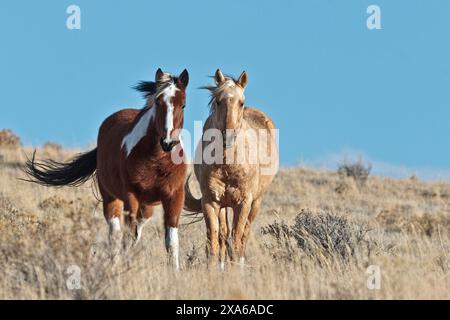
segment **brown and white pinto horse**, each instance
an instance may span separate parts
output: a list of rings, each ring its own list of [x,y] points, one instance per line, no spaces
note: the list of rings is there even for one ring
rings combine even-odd
[[[185,92],[188,82],[188,73],[185,69],[178,78],[157,69],[155,82],[141,82],[135,89],[145,93],[147,100],[146,106],[142,109],[124,109],[109,116],[102,124],[99,130],[97,148],[79,155],[67,163],[61,163],[50,160],[35,162],[34,158],[26,163],[26,173],[31,177],[31,181],[48,186],[78,186],[86,181],[96,173],[99,189],[103,199],[104,216],[109,224],[110,236],[120,234],[120,219],[123,209],[129,212],[128,223],[137,243],[140,238],[144,224],[152,216],[155,205],[162,204],[164,211],[165,235],[165,244],[175,269],[179,268],[178,226],[179,218],[184,202],[184,183],[186,168],[184,160],[179,164],[173,162],[171,156],[172,151],[184,156],[179,136],[183,125],[183,111],[186,99]]]

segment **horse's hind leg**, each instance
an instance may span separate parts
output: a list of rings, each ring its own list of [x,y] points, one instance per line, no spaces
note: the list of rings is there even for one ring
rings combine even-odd
[[[225,261],[227,253],[227,243],[229,236],[229,231],[227,215],[227,208],[225,207],[220,209],[219,216],[219,229],[220,227],[219,236],[219,253],[220,267],[222,271],[225,269]]]
[[[109,199],[106,197],[104,197],[103,204],[103,209],[105,218],[108,223],[109,227],[109,237],[110,243],[116,238],[120,238],[121,233],[120,218],[122,212],[123,206],[123,202],[118,199]]]
[[[137,217],[140,206],[138,199],[135,194],[131,192],[127,192],[126,199],[127,197],[126,204],[126,208],[128,209],[129,213],[129,218],[126,220],[129,227],[132,235],[135,237],[137,236]]]
[[[143,228],[153,215],[154,207],[151,205],[142,204],[139,210],[137,219],[136,238],[135,243],[137,244],[141,237]]]
[[[162,203],[164,211],[165,237],[165,243],[166,249],[169,255],[169,258],[175,270],[178,271],[179,269],[179,246],[178,229],[179,219],[184,203],[184,189],[182,188],[177,191],[170,197],[162,199]]]

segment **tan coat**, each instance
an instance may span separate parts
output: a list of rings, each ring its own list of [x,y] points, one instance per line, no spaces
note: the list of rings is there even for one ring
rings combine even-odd
[[[238,135],[224,133],[224,147],[222,159],[222,163],[207,164],[207,160],[194,165],[194,172],[199,182],[202,195],[202,199],[195,199],[192,195],[186,182],[186,191],[185,209],[192,211],[203,212],[208,232],[208,252],[212,258],[219,256],[222,267],[226,257],[227,249],[232,260],[239,258],[243,261],[251,223],[257,215],[261,204],[262,196],[268,188],[278,170],[278,155],[275,126],[270,118],[257,108],[243,107],[243,93],[248,78],[244,72],[238,80],[223,77],[219,69],[216,73],[217,87],[210,87],[213,96],[212,103],[212,111],[203,128],[204,134],[208,129],[231,130],[238,130]],[[233,208],[233,224],[229,228],[226,207]],[[203,152],[212,142],[202,140]],[[263,148],[267,157],[259,157],[259,148]],[[260,136],[260,129],[268,136]],[[230,229],[232,244],[228,242]]]

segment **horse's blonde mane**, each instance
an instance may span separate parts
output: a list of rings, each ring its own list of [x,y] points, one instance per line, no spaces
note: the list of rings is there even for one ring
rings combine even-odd
[[[227,94],[229,89],[232,88],[237,88],[243,89],[237,84],[237,80],[229,76],[225,76],[225,81],[224,81],[218,85],[211,85],[202,87],[203,89],[207,89],[211,94],[211,98],[209,103],[210,111],[211,114],[215,112],[217,105],[216,101],[221,99]]]

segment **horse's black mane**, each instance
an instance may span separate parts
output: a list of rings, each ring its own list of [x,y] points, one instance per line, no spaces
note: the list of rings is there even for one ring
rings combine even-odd
[[[156,82],[144,81],[140,81],[137,85],[133,87],[136,90],[143,93],[145,98],[155,93],[157,88],[157,86]]]
[[[162,85],[166,85],[167,83],[168,82],[162,83],[161,83],[150,81],[139,81],[137,85],[133,87],[136,90],[143,93],[145,98],[147,98],[152,95],[156,93],[159,86]],[[171,78],[171,82],[176,83],[178,79],[177,77],[172,76]]]

